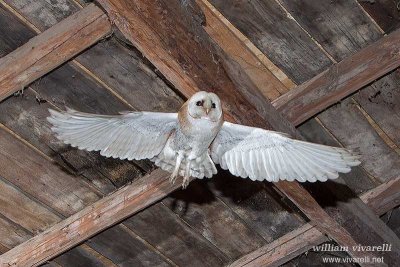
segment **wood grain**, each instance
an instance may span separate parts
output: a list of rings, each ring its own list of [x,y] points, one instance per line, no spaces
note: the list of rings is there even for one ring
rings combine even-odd
[[[0,59],[0,86],[2,89],[0,93],[1,100],[15,92],[22,89],[30,83],[71,58],[96,42],[106,35],[111,31],[111,26],[107,18],[99,8],[94,5],[90,5],[84,10],[73,15],[50,30],[46,31],[39,36],[33,38],[27,43],[8,55]]]
[[[197,51],[203,51],[204,47],[210,49],[211,45],[205,36],[200,27],[202,18],[193,2],[186,2],[185,8],[189,7],[193,14],[189,17],[182,11],[182,7],[174,3],[166,5],[160,1],[154,6],[150,4],[137,4],[118,1],[109,2],[104,0],[100,2],[110,15],[116,17],[111,20],[116,23],[128,39],[135,43],[144,54],[167,76],[173,73],[180,73],[184,77],[176,82],[177,75],[171,80],[184,93],[186,89],[183,85],[189,76],[186,74],[192,74],[190,77],[195,77],[198,85],[204,84],[208,75],[207,71],[209,66],[215,69],[215,57],[210,56],[209,52],[193,53]],[[329,234],[341,244],[351,246],[357,244],[351,235],[337,222],[332,219],[305,190],[296,183],[282,183],[277,183],[277,187],[283,192],[323,231]],[[222,53],[220,58],[223,62],[220,66],[229,75],[217,77],[225,80],[218,82],[226,84],[233,83],[247,99],[254,99],[253,94],[258,92],[253,86],[241,69]],[[154,57],[154,52],[148,50],[152,45],[146,37],[136,35],[137,25],[145,25],[153,23],[158,20],[157,26],[147,30],[146,35],[157,36],[151,31],[156,31],[163,39],[158,39],[162,45],[158,49],[157,54],[165,54],[165,58],[169,60],[171,55],[185,60],[185,64],[181,61],[180,69],[185,67],[186,72],[174,67],[168,68],[164,62],[159,62],[160,56]],[[235,106],[236,110],[232,114],[230,109],[226,110],[236,121],[241,121],[250,114],[252,114],[252,124],[261,127],[265,127],[265,123],[257,113],[252,110],[253,105],[247,105],[246,113],[240,113],[240,105],[236,105],[237,99],[232,97],[237,91],[225,86],[212,89],[219,94],[223,100],[231,106]],[[278,120],[284,121],[278,112],[273,113],[273,107],[265,100],[265,114],[274,114],[274,119],[270,120],[268,124],[274,126],[278,130],[284,130],[297,135],[293,126],[287,123],[278,122]],[[198,42],[193,42],[189,36],[194,33],[198,40],[205,43],[200,47]],[[179,41],[185,46],[179,48],[172,44]],[[361,256],[366,254],[352,251],[353,256]],[[187,21],[188,28],[183,27],[181,21]],[[200,64],[207,64],[202,69],[196,68]],[[171,12],[175,15],[166,16],[162,15]],[[173,39],[168,33],[173,29]],[[135,14],[138,10],[142,10],[142,14]],[[173,20],[180,20],[179,24]],[[196,57],[196,64],[192,61]],[[147,21],[145,24],[141,20]],[[157,15],[160,19],[156,20]],[[139,46],[138,41],[141,37]]]
[[[386,33],[388,33],[400,27],[400,7],[397,1],[387,0],[380,0],[368,1],[358,0],[359,3]]]
[[[242,68],[266,98],[272,100],[277,98],[283,93],[288,91],[287,87],[278,79],[275,76],[261,60],[247,46],[244,38],[238,34],[238,30],[231,25],[207,0],[201,0],[196,2],[202,10],[205,16],[206,22],[205,28],[207,32],[220,47],[234,60],[240,64]],[[260,51],[259,54],[263,54]]]
[[[329,240],[319,231],[314,227],[308,223],[274,241],[244,256],[230,264],[231,267],[236,266],[279,266],[284,263],[287,262],[315,246],[316,246]],[[360,198],[373,210],[379,215],[382,215],[391,210],[400,204],[400,177],[385,183],[361,195]]]
[[[211,0],[210,3],[214,5],[233,25],[249,38],[252,43],[258,48],[294,82],[298,84],[305,82],[315,76],[315,73],[319,73],[328,68],[331,64],[330,60],[308,36],[296,22],[292,19],[288,15],[276,1],[270,1],[254,0],[250,1],[240,0],[234,2],[222,0]]]
[[[361,50],[355,54],[334,65],[325,71],[316,76],[307,82],[302,84],[279,98],[273,102],[274,106],[288,118],[292,123],[299,124],[353,93],[380,77],[396,68],[400,65],[400,48],[398,44],[400,41],[400,30],[397,30],[373,44]]]
[[[0,264],[13,264],[27,266],[38,265],[86,239],[106,228],[111,226],[117,222],[144,208],[165,196],[165,193],[173,190],[180,186],[179,184],[171,185],[168,180],[169,175],[163,171],[156,170],[149,175],[123,188],[76,213],[62,222],[57,224],[40,234],[0,256]]]
[[[123,104],[94,80],[92,75],[87,76],[79,72],[80,68],[73,65],[67,64],[32,84],[30,89],[26,90],[23,98],[10,98],[0,105],[0,121],[27,140],[44,153],[54,159],[65,167],[69,167],[74,175],[81,175],[106,194],[114,190],[113,184],[120,186],[141,175],[130,162],[104,158],[95,153],[89,153],[67,147],[54,137],[45,118],[49,107],[56,107],[62,109],[66,106],[91,112],[105,114],[116,113],[130,108]],[[181,237],[183,241],[180,248],[186,251],[185,255],[190,255],[189,249],[196,250],[196,254],[204,253],[208,258],[212,262],[217,262],[216,254],[221,258],[227,257],[221,253],[210,243],[203,243],[206,239],[223,244],[226,251],[230,252],[229,257],[236,257],[262,245],[265,241],[250,229],[227,207],[217,200],[212,202],[209,208],[210,212],[203,212],[200,208],[195,211],[203,215],[204,231],[199,234],[193,234],[188,231],[189,226],[185,226],[186,231],[182,232]],[[118,81],[118,72],[122,69],[120,77],[124,77],[129,73],[125,80],[131,84],[121,82],[128,94],[130,90],[129,85],[134,86],[133,77],[145,85],[149,83],[155,87],[159,84],[152,81],[154,75],[149,72],[147,77],[142,73],[143,69],[134,67],[135,59],[139,59],[133,52],[127,49],[119,49],[120,45],[113,39],[102,43],[107,50],[103,49],[97,45],[81,55],[94,62],[108,61],[114,69],[96,67],[103,71],[108,70],[99,77],[104,80],[106,75],[114,75]],[[155,103],[155,99],[149,99],[146,94],[138,95],[134,94],[126,101],[133,106],[140,108],[144,106],[162,110],[166,109],[166,104]],[[185,257],[179,253],[164,252],[168,247],[164,246],[163,236],[153,236],[149,242],[174,260],[183,263]],[[232,224],[228,227],[216,218],[220,213],[232,218]],[[167,110],[172,110],[176,104],[173,96],[166,91],[164,102],[171,100]],[[194,240],[205,247],[200,250],[187,246],[186,239]],[[171,221],[169,227],[164,230],[172,236],[175,224],[180,224],[180,218],[175,216],[175,222]],[[150,224],[139,217],[130,219],[138,225]],[[135,232],[140,236],[147,236],[146,229],[138,228]],[[35,99],[36,96],[46,102],[39,105]],[[157,223],[152,219],[153,224],[163,224],[163,218],[159,218]],[[152,166],[139,165],[147,172]],[[296,225],[291,228],[282,227],[282,231],[294,228]],[[235,242],[223,242],[226,238]],[[273,209],[284,210],[276,206]],[[240,236],[235,236],[237,232],[241,232]],[[203,233],[213,233],[210,235],[202,235]],[[45,11],[41,10],[42,14],[47,14]],[[113,240],[109,242],[124,242]],[[147,87],[144,91],[151,91]],[[218,228],[219,235],[215,235]],[[218,223],[221,227],[215,228]],[[268,225],[268,220],[263,221]],[[94,67],[97,63],[91,63]],[[110,180],[112,184],[106,183]]]

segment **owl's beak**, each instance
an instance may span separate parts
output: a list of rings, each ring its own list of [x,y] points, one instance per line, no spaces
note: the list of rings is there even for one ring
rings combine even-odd
[[[207,115],[208,115],[211,109],[212,102],[210,101],[212,100],[206,99],[203,105],[203,106],[205,109]]]

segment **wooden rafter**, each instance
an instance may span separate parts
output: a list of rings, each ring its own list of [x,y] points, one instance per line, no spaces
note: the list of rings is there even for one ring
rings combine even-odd
[[[115,220],[113,219],[106,224],[100,227],[95,229],[96,230],[87,234],[89,235],[83,235],[73,240],[74,242],[64,246],[51,248],[51,252],[48,254],[45,253],[40,255],[36,255],[37,253],[34,256],[39,258],[32,258],[32,263],[34,259],[38,261],[35,262],[43,262],[43,260],[47,259],[60,253],[66,249],[78,243],[101,230],[113,224],[117,223],[117,222],[122,219],[115,218]],[[173,74],[171,74],[171,77],[177,79],[183,79],[182,85],[183,86],[181,87],[186,89],[182,91],[188,95],[189,95],[194,92],[193,88],[198,88],[198,87],[195,82],[191,79],[182,74],[181,71],[185,72],[179,64],[177,64],[177,73]],[[171,187],[173,186],[169,187],[165,185],[165,187],[162,186],[163,189],[161,193],[157,191],[157,188],[152,188],[148,183],[147,188],[148,189],[150,194],[156,192],[158,199],[156,198],[151,197],[152,200],[156,201],[176,189],[177,188]],[[24,253],[24,249],[18,251],[13,249],[7,255],[11,256],[9,258],[1,257],[0,259],[3,260],[12,260],[11,254],[12,255],[16,256],[20,253]],[[126,213],[121,212],[125,217],[130,215],[140,209],[130,206],[127,210],[129,211]],[[68,56],[64,57],[66,58],[60,59],[55,58],[53,62],[54,62],[54,66],[57,66],[57,64],[62,64],[64,61],[68,59]],[[48,71],[51,69],[46,69],[46,66],[45,66],[38,64],[36,70],[42,70],[44,71],[40,74],[43,75]],[[143,208],[145,207],[145,206],[150,204],[150,202],[147,202],[143,204],[139,202],[135,202],[135,205],[140,204],[138,205],[144,205],[139,207]],[[86,48],[86,47],[77,45],[76,48],[78,52],[75,53],[78,53]],[[159,183],[163,185],[166,181],[165,177],[161,178],[160,179]],[[112,18],[117,20],[122,18],[118,18],[117,14],[110,14]],[[44,36],[42,35],[37,39],[42,38],[41,41],[42,42],[46,43],[46,39],[42,37]],[[21,89],[22,88],[14,88],[7,93],[9,94],[13,91]],[[111,201],[117,192],[113,194],[112,194],[108,200]],[[123,20],[120,23],[120,25],[125,25],[123,24],[127,22]],[[25,245],[25,249],[29,249],[29,245]],[[32,80],[33,80],[39,77],[33,76]],[[54,50],[58,49],[58,47],[54,47]],[[370,73],[369,75],[375,75],[374,73]],[[233,63],[230,67],[235,66]],[[162,58],[157,58],[162,61]],[[138,186],[135,184],[131,185],[134,186]],[[192,88],[189,87],[192,86],[196,86]],[[231,116],[233,117],[236,115],[234,114]],[[176,85],[179,89],[180,87]],[[41,244],[40,242],[36,244]],[[21,245],[22,247],[25,243]],[[66,228],[62,228],[60,229],[64,229]],[[87,9],[86,7],[84,10]],[[145,184],[142,185],[145,186]],[[132,188],[129,189],[132,190]],[[172,61],[175,62],[177,61]],[[178,78],[181,77],[183,78]],[[207,89],[209,88],[204,88]],[[242,103],[237,103],[240,104]]]
[[[288,120],[297,125],[301,123],[332,105],[336,103],[382,76],[395,69],[400,65],[400,28],[387,36],[385,36],[373,44],[359,51],[353,55],[333,65],[325,71],[305,83],[298,86],[289,92],[275,100],[273,104],[280,112],[284,113]]]
[[[12,249],[0,256],[0,266],[24,266],[39,265],[47,260],[56,256],[87,239],[99,232],[117,223],[165,197],[169,193],[180,187],[179,183],[172,185],[168,182],[169,174],[162,171],[156,170],[143,178],[114,192],[70,217],[58,223],[42,233]],[[270,252],[275,248],[274,261],[281,262],[283,258],[289,261],[290,257],[285,257],[283,251],[291,251],[292,258],[306,250],[311,245],[317,245],[327,240],[322,233],[310,224],[306,224],[302,227],[246,256],[236,262],[235,266],[246,262],[250,262],[256,258],[271,256]],[[397,206],[400,201],[400,177],[369,191],[360,198],[379,214],[383,214]],[[293,241],[297,236],[306,237],[309,243],[298,244],[297,240]]]
[[[266,245],[242,257],[229,265],[230,267],[249,266],[278,266],[292,259],[308,250],[314,246],[316,246],[329,240],[317,229],[308,223],[301,227]],[[399,177],[380,185],[379,186],[365,193],[360,197],[363,201],[365,203],[380,216],[391,210],[399,205],[400,193],[400,177]]]
[[[23,89],[32,82],[41,77],[62,64],[89,47],[111,32],[111,25],[107,17],[102,10],[93,4],[90,5],[84,9],[71,16],[35,37],[25,44],[6,56],[0,59],[0,100],[4,99],[15,92]]]

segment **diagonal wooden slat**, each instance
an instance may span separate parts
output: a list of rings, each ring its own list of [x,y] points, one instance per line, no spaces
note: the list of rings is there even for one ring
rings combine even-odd
[[[209,40],[201,26],[206,24],[202,14],[194,1],[189,1],[181,5],[177,2],[137,3],[101,0],[99,1],[109,14],[112,20],[122,32],[183,94],[187,95],[205,88],[216,93],[223,99],[224,109],[230,120],[259,127],[287,132],[300,138],[294,127],[284,119],[260,93],[254,85],[251,79],[238,63],[214,46]],[[361,214],[362,205],[357,200],[349,205],[340,206],[338,214],[331,217],[322,209],[311,195],[297,183],[284,181],[276,184],[277,188],[299,207],[321,231],[329,235],[341,245],[349,247],[356,246],[359,242],[366,245],[379,240],[398,242],[393,232],[389,230],[387,234],[380,230],[385,225],[370,211],[366,214]],[[373,238],[367,239],[362,237],[372,233],[360,230],[356,236],[352,232],[354,228],[342,222],[345,218],[354,222],[355,225],[363,225],[365,219],[373,229]],[[349,250],[350,254],[355,257],[373,256],[377,253]],[[345,197],[346,193],[336,195],[339,199]],[[395,260],[395,256],[390,255],[390,260]]]
[[[33,38],[25,44],[6,56],[0,59],[0,101],[17,91],[23,89],[32,82],[59,66],[95,43],[107,35],[111,33],[111,25],[107,17],[102,10],[93,4],[80,11]]]
[[[400,28],[389,35],[382,38],[373,44],[363,49],[351,56],[333,65],[325,71],[308,81],[298,86],[284,95],[273,101],[273,105],[288,118],[288,120],[297,125],[327,108],[372,82],[378,78],[395,69],[400,65]]]
[[[230,267],[249,266],[279,266],[316,246],[329,240],[317,229],[308,223],[303,226],[270,243],[238,259],[229,265]],[[375,211],[377,215],[382,215],[396,207],[400,204],[400,177],[382,184],[372,190],[365,193],[360,197],[371,209]]]
[[[65,246],[67,247],[53,247],[53,252],[52,250],[51,255],[55,255],[61,252],[69,246]],[[158,196],[162,198],[162,194],[164,194],[164,196],[174,190],[176,188],[164,188],[164,191]],[[192,80],[188,78],[189,82],[184,87],[189,91],[185,91],[189,94],[187,95],[190,95],[190,92],[194,92],[193,89],[188,88],[192,83],[189,81]],[[235,114],[235,110],[234,109],[231,109],[232,117],[237,117],[237,119],[240,119],[240,116],[237,114]],[[42,254],[41,255],[37,255],[34,257],[52,257],[48,254]],[[121,25],[125,25],[126,21],[122,20]],[[236,102],[237,103],[241,104],[240,99],[237,99]],[[181,75],[185,78],[185,75],[182,75],[183,74],[175,76],[179,78]],[[177,69],[179,74],[179,69],[182,70],[181,66],[178,66],[179,68]],[[135,211],[131,209],[130,214],[131,214]],[[115,16],[118,14],[112,14],[111,17]],[[28,249],[29,247],[30,246],[26,246],[25,249]],[[227,98],[234,99],[236,98],[229,97]],[[100,231],[102,229],[97,229],[96,231]],[[81,241],[84,239],[77,238]],[[211,72],[211,75],[215,74],[213,73],[215,72]],[[104,226],[102,227],[107,227],[108,226]],[[148,32],[146,33],[150,33],[152,32]],[[203,89],[207,89],[209,88],[205,88]],[[75,242],[78,240],[74,240]],[[9,252],[11,253],[13,250]],[[19,254],[15,254],[13,255],[17,255]],[[184,70],[183,73],[185,73]],[[193,84],[195,84],[194,81]],[[4,259],[2,258],[1,258],[2,260]],[[37,259],[38,258],[34,259],[37,260]],[[165,178],[160,178],[163,179]],[[177,65],[179,65],[178,63]],[[171,75],[173,76],[175,75]],[[187,86],[188,84],[189,86]],[[261,121],[260,119],[259,121]],[[154,201],[156,201],[155,199]],[[105,228],[101,228],[103,229]],[[69,245],[71,245],[70,243]],[[38,260],[37,262],[39,262]],[[229,108],[228,109],[229,111]],[[232,111],[233,110],[233,113]],[[242,119],[243,121],[243,118]],[[21,250],[20,251],[21,253]]]

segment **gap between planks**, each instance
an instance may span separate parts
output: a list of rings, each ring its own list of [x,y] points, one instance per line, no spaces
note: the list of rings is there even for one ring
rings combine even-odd
[[[86,75],[92,78],[93,79],[112,94],[118,98],[118,99],[129,107],[134,110],[137,110],[130,104],[114,89],[109,85],[105,82],[98,76],[84,66],[75,59],[73,59],[69,61],[71,62],[77,67]],[[26,25],[38,34],[43,33],[37,27],[11,6],[6,3],[2,0],[0,0],[0,4],[1,4],[10,12],[17,17]],[[72,1],[82,10],[83,6],[75,1]]]
[[[351,99],[355,104],[360,111],[362,115],[363,115],[374,130],[384,142],[386,144],[398,154],[400,155],[400,149],[391,139],[388,134],[384,132],[384,131],[372,118],[361,106],[352,96]],[[274,0],[283,10],[286,14],[288,18],[294,21],[309,37],[320,49],[334,64],[338,63],[322,46],[292,15],[283,5],[280,0]],[[359,7],[367,16],[372,22],[372,23],[376,25],[381,33],[385,36],[385,33],[380,27],[377,23],[364,9],[358,2],[357,0],[352,0],[356,2]],[[318,118],[318,115],[314,117],[317,121],[329,134],[332,138],[333,137],[343,148],[344,146],[330,131]],[[364,170],[370,178],[373,177],[365,170]],[[374,177],[374,182],[377,179]]]

